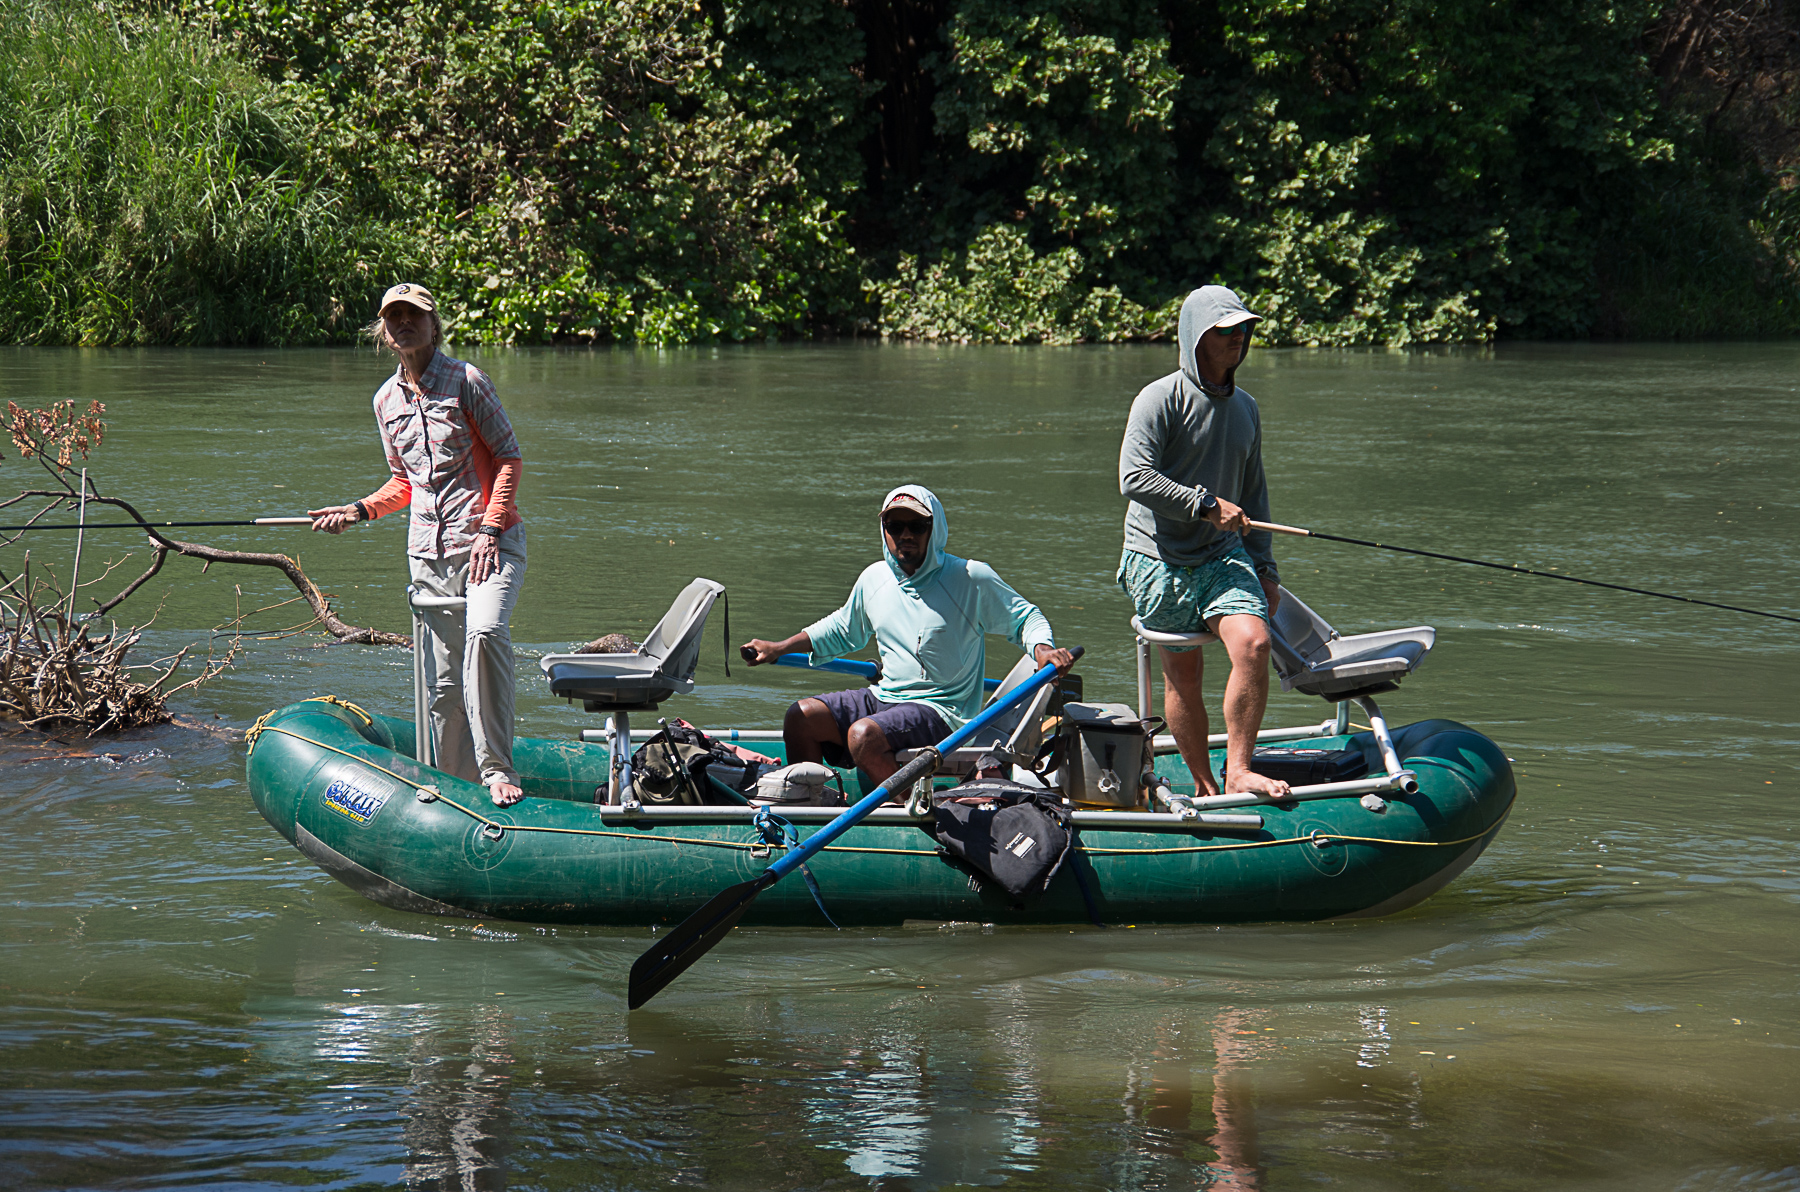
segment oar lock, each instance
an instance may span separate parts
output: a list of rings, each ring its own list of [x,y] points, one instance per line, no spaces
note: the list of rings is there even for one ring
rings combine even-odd
[[[908,814],[916,818],[924,818],[931,815],[933,806],[932,799],[934,788],[934,780],[933,775],[943,755],[934,747],[921,750],[921,754],[928,754],[933,758],[930,767],[923,776],[913,783],[906,806]]]

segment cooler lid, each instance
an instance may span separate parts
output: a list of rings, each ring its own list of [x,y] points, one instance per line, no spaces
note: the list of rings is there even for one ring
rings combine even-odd
[[[1128,705],[1118,703],[1100,704],[1069,702],[1062,706],[1061,715],[1079,727],[1112,728],[1122,731],[1141,731],[1141,724],[1134,709]]]

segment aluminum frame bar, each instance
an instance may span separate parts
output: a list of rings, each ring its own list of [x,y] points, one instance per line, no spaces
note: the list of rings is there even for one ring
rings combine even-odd
[[[1192,832],[1198,830],[1255,831],[1264,826],[1261,814],[1213,814],[1198,812],[1176,812],[1162,813],[1077,809],[1071,813],[1077,828],[1106,828],[1126,830]],[[609,804],[601,807],[603,823],[622,826],[652,826],[658,824],[714,825],[749,824],[759,809],[746,806],[647,806],[640,804],[624,807]],[[922,826],[932,823],[932,816],[915,816],[905,806],[898,805],[873,809],[860,823],[893,826]],[[796,824],[828,823],[843,811],[839,806],[775,806],[769,810]]]

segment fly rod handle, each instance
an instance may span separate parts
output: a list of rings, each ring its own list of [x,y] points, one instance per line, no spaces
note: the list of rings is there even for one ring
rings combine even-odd
[[[309,526],[313,524],[313,519],[309,517],[271,517],[254,519],[252,524],[260,526]]]
[[[1252,529],[1299,536],[1312,536],[1312,531],[1304,528],[1275,523],[1262,522],[1252,520],[1247,523]]]

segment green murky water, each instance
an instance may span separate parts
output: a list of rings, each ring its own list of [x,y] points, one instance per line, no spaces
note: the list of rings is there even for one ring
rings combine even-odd
[[[1522,795],[1499,842],[1454,886],[1387,921],[1215,929],[742,931],[645,1012],[625,1013],[622,978],[643,933],[441,921],[379,909],[313,870],[249,806],[235,731],[273,704],[325,692],[405,715],[411,674],[403,653],[300,636],[251,641],[235,670],[180,701],[188,722],[66,756],[55,743],[16,734],[0,745],[7,844],[0,956],[0,1187],[833,1188],[1800,1188],[1800,948],[1796,944],[1800,626],[1324,543],[1278,542],[1288,584],[1345,632],[1428,622],[1441,630],[1433,658],[1385,707],[1395,722],[1447,715],[1483,729],[1516,757]],[[609,630],[646,627],[695,574],[727,582],[735,637],[783,635],[832,607],[874,553],[873,502],[902,480],[932,485],[949,507],[952,551],[988,560],[1047,611],[1062,641],[1085,643],[1088,691],[1131,698],[1128,607],[1110,582],[1119,549],[1117,439],[1131,394],[1170,365],[1168,347],[1062,351],[841,347],[665,353],[485,355],[526,451],[531,573],[516,619],[523,733],[555,737],[592,724],[543,690],[533,656]],[[1262,404],[1277,520],[1799,614],[1800,348],[1785,346],[1541,347],[1446,355],[1255,353],[1241,378]],[[94,462],[104,488],[173,519],[267,516],[363,495],[384,471],[366,402],[384,370],[367,352],[56,352],[0,351],[0,397],[107,401],[113,432]],[[299,531],[193,531],[218,546],[296,550],[351,620],[404,631],[403,525],[395,518],[333,540]],[[135,599],[150,656],[195,640],[232,613],[289,598],[274,574],[174,562]],[[772,724],[815,677],[720,667],[715,628],[695,696],[669,709],[702,723]],[[1275,698],[1271,723],[1316,721],[1322,704]],[[126,536],[94,536],[82,573],[131,548]],[[33,561],[66,570],[72,542],[38,540]],[[271,630],[300,619],[291,606],[258,617]]]

